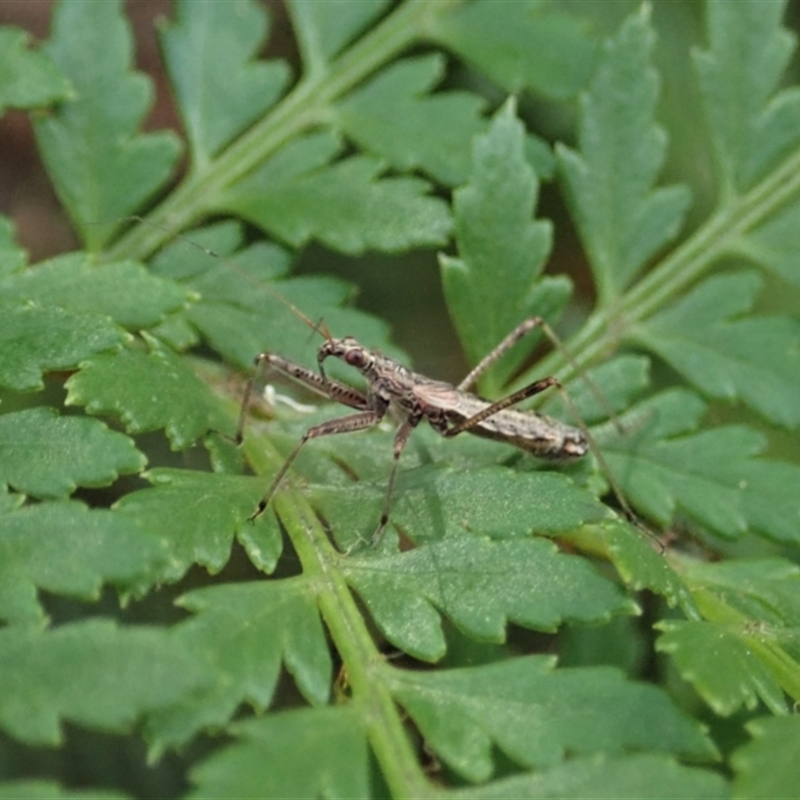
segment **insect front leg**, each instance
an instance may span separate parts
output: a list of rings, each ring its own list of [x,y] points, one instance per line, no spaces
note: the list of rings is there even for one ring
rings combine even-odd
[[[372,537],[372,543],[375,544],[380,538],[384,529],[388,523],[392,493],[400,457],[414,428],[419,424],[421,417],[413,417],[404,421],[396,431],[393,450],[393,461],[388,483],[380,522]]]
[[[378,408],[335,419],[310,427],[301,438],[281,467],[276,476],[259,502],[255,512],[248,519],[252,521],[259,517],[266,509],[271,499],[291,465],[305,443],[311,439],[326,435],[353,432],[370,428],[378,424],[385,414],[388,405]]]
[[[271,366],[314,392],[355,409],[367,409],[369,404],[365,395],[352,387],[330,379],[323,379],[315,372],[273,353],[263,352],[255,358],[252,372],[245,391],[237,425],[236,440],[237,444],[241,444],[250,400],[256,385],[267,366]]]

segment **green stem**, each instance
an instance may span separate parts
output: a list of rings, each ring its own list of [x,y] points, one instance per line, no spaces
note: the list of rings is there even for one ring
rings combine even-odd
[[[299,492],[283,492],[275,500],[280,517],[290,536],[303,567],[303,572],[315,588],[318,605],[346,669],[354,703],[358,706],[370,743],[392,796],[422,798],[434,796],[435,791],[424,776],[383,673],[384,657],[377,649],[360,611],[343,577],[338,562],[341,557],[334,549],[305,497]]]
[[[600,308],[591,315],[580,331],[564,345],[573,359],[569,364],[564,354],[555,351],[535,366],[536,375],[557,374],[565,382],[575,377],[576,372],[612,354],[622,341],[635,341],[636,326],[677,298],[711,269],[722,256],[735,253],[742,238],[800,192],[800,150],[788,158],[762,181],[728,207],[719,211],[655,268],[646,275],[612,306]]]
[[[103,255],[106,260],[145,259],[177,233],[191,226],[212,211],[225,189],[247,175],[285,144],[304,132],[328,121],[333,103],[402,51],[426,35],[437,17],[452,10],[462,0],[408,0],[332,63],[327,73],[309,80],[301,80],[293,90],[259,122],[251,128],[201,171],[190,172],[178,188],[145,218],[145,223],[136,225]]]
[[[377,649],[363,616],[344,578],[339,562],[342,557],[334,548],[305,496],[299,491],[283,489],[275,496],[273,503],[293,543],[305,576],[314,588],[318,606],[346,670],[353,703],[357,704],[370,743],[393,797],[431,798],[436,792],[423,773],[386,680],[384,657]],[[258,474],[274,474],[281,465],[283,457],[263,433],[251,429],[245,440],[244,448],[246,457]]]

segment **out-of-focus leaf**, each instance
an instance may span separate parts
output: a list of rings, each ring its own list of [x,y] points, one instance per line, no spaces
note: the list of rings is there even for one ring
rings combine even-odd
[[[255,173],[228,189],[218,200],[219,208],[242,216],[281,240],[298,248],[313,238],[343,253],[359,254],[369,249],[393,252],[421,246],[441,245],[446,241],[452,225],[447,204],[437,198],[427,196],[431,188],[427,182],[415,177],[380,177],[385,168],[378,160],[366,155],[349,157],[332,164],[326,164],[339,148],[327,134],[314,134],[287,145]]]
[[[677,234],[690,198],[686,187],[678,186],[653,190],[652,186],[663,164],[666,146],[666,134],[653,120],[657,100],[659,78],[650,61],[654,38],[646,6],[627,20],[619,33],[605,44],[600,66],[582,100],[578,152],[561,145],[557,152],[568,195],[592,268],[601,304],[610,303],[630,284],[650,257]]]
[[[742,706],[751,709],[756,707],[760,698],[774,713],[785,711],[785,701],[780,687],[743,639],[725,626],[709,622],[666,620],[658,623],[657,627],[663,632],[656,644],[657,650],[670,654],[683,678],[691,684],[716,713],[728,716]]]
[[[49,104],[55,101],[67,98],[72,93],[70,83],[46,54],[28,48],[29,36],[25,31],[12,27],[0,27],[0,115],[6,107],[23,108],[32,108]]]
[[[644,356],[620,355],[605,362],[579,375],[569,383],[569,398],[583,423],[588,425],[609,418],[609,412],[618,414],[630,407],[636,396],[645,390],[649,384],[650,360]],[[551,416],[575,425],[574,413],[567,405],[559,392],[553,392],[542,406],[542,410]]]
[[[144,532],[124,516],[102,509],[90,510],[77,501],[33,504],[0,516],[0,616],[10,623],[41,623],[45,617],[36,597],[36,589],[97,601],[102,584],[110,581],[123,589],[134,588],[143,579],[150,583],[154,582],[150,577],[165,558],[166,552],[162,542]]]
[[[528,656],[478,667],[432,672],[391,670],[390,683],[394,696],[409,713],[431,749],[463,777],[473,781],[486,781],[494,771],[492,745],[499,747],[510,759],[527,768],[545,769],[565,760],[567,751],[572,757],[591,754],[618,755],[627,751],[654,750],[701,759],[713,758],[716,750],[697,724],[682,714],[659,688],[627,681],[619,671],[608,667],[555,669],[552,657]]]
[[[102,265],[93,265],[85,254],[75,253],[56,258],[14,275],[0,283],[0,296],[11,301],[32,301],[45,306],[54,306],[77,312],[98,313],[112,318],[117,324],[137,330],[158,324],[169,312],[182,308],[192,297],[187,290],[173,282],[153,275],[134,262],[119,262]]]
[[[695,432],[707,405],[698,396],[685,390],[676,389],[664,392],[636,406],[620,418],[627,434],[619,436],[609,424],[595,431],[595,437],[616,480],[633,505],[665,528],[669,527],[679,510],[722,536],[736,537],[749,530],[783,541],[798,541],[797,519],[800,514],[800,496],[795,489],[800,483],[800,468],[788,463],[757,457],[767,442],[762,434],[746,426],[732,425]]]
[[[66,789],[51,781],[30,779],[5,782],[0,783],[0,800],[128,800],[130,795],[115,791],[104,789],[100,790],[82,789]]]
[[[277,99],[288,80],[288,67],[283,61],[261,62],[253,60],[267,34],[269,18],[265,8],[249,0],[227,0],[223,3],[213,2],[198,3],[181,0],[176,6],[176,21],[162,25],[161,34],[165,61],[184,122],[195,166],[202,169],[218,150],[265,112]]]
[[[274,352],[316,369],[316,342],[312,340],[309,325],[297,312],[316,323],[321,319],[335,335],[350,335],[388,355],[402,357],[400,351],[389,342],[387,324],[354,308],[342,307],[353,294],[353,286],[329,276],[309,276],[282,279],[289,266],[289,253],[274,245],[262,245],[235,251],[241,240],[240,226],[229,222],[192,232],[191,239],[200,249],[209,250],[220,258],[196,253],[198,248],[179,242],[165,249],[152,263],[156,273],[185,283],[201,299],[173,321],[180,320],[201,333],[211,345],[229,361],[249,370],[257,353],[265,351]],[[332,376],[340,376],[334,369]]]
[[[656,542],[636,526],[615,521],[605,521],[600,525],[584,527],[574,538],[589,552],[600,552],[611,561],[625,584],[635,591],[647,589],[663,596],[671,607],[678,605],[690,619],[700,619],[689,591],[663,554],[656,547]]]
[[[800,322],[787,316],[742,316],[751,310],[763,282],[755,272],[717,274],[707,279],[676,304],[636,326],[632,336],[647,348],[659,354],[708,396],[729,400],[740,399],[771,422],[790,427],[800,424]]]
[[[800,567],[779,558],[730,561],[708,564],[674,555],[672,559],[707,622],[691,627],[663,627],[666,633],[659,642],[659,647],[674,654],[679,670],[719,714],[729,715],[743,706],[752,709],[760,697],[775,714],[785,711],[784,691],[796,699],[800,698],[800,646],[797,636],[800,625],[800,602],[797,597],[800,586]]]
[[[796,202],[769,217],[763,224],[736,241],[733,248],[737,254],[745,255],[757,263],[770,269],[784,280],[800,288],[800,261],[797,257],[800,247],[800,203]]]
[[[61,498],[71,493],[79,486],[105,486],[114,482],[121,473],[137,473],[145,467],[146,457],[136,449],[132,440],[122,434],[111,430],[99,420],[74,416],[59,416],[54,408],[38,407],[0,415],[0,481],[20,492],[44,498]]]
[[[573,800],[577,798],[592,798],[596,800],[662,800],[667,797],[673,800],[727,800],[729,793],[726,783],[717,773],[683,766],[668,758],[642,754],[617,759],[589,758],[575,759],[549,770],[516,776],[476,787],[454,791],[450,794],[456,800],[505,800],[513,798],[521,800],[547,798],[551,800]]]
[[[55,6],[51,38],[44,50],[72,83],[76,92],[75,99],[63,102],[56,112],[36,118],[35,127],[38,144],[48,171],[59,195],[89,250],[98,250],[124,218],[161,187],[170,175],[180,150],[179,140],[171,131],[143,134],[136,132],[152,102],[152,85],[145,76],[130,69],[133,58],[131,31],[122,14],[120,0],[105,0],[101,3],[65,2]]]
[[[17,391],[33,391],[43,388],[42,373],[47,371],[73,368],[86,357],[96,353],[117,348],[129,337],[106,317],[89,313],[76,313],[57,308],[17,303],[4,303],[0,297],[0,383]]]
[[[710,45],[708,50],[695,52],[694,57],[708,120],[721,185],[720,196],[723,202],[731,200],[737,193],[746,189],[797,142],[800,128],[800,91],[794,86],[775,93],[795,47],[795,36],[780,24],[786,4],[783,0],[765,4],[756,0],[739,0],[734,4],[719,0],[711,0],[706,5]]]
[[[83,405],[89,413],[98,414],[112,413],[120,417],[129,433],[135,434],[164,428],[173,448],[179,450],[187,448],[209,430],[227,431],[231,424],[220,401],[180,358],[151,338],[149,353],[127,348],[115,354],[94,356],[83,362],[80,370],[67,381],[68,393],[66,403],[70,405]]]
[[[359,800],[373,796],[370,786],[370,765],[366,736],[359,716],[352,707],[337,706],[321,709],[307,709],[281,712],[262,719],[249,720],[231,726],[231,731],[239,740],[216,753],[192,770],[191,777],[197,789],[188,796],[194,799],[231,797],[323,797]]]
[[[181,597],[177,603],[197,615],[172,629],[181,650],[207,664],[215,679],[214,684],[202,693],[195,692],[170,708],[153,715],[148,726],[149,738],[157,749],[184,743],[202,728],[227,724],[241,703],[246,702],[262,713],[271,703],[283,663],[292,674],[305,698],[316,705],[326,703],[330,689],[332,666],[328,645],[310,584],[301,577],[274,582],[257,582],[223,585],[193,591]]]
[[[444,292],[449,311],[471,364],[476,364],[504,339],[526,317],[538,315],[551,321],[561,310],[569,295],[570,285],[566,278],[540,278],[551,244],[551,226],[549,222],[532,220],[538,192],[538,181],[523,152],[524,128],[516,117],[514,103],[509,101],[495,117],[488,132],[477,140],[474,146],[470,182],[454,193],[458,258],[440,254]],[[515,370],[532,345],[516,347],[513,358],[506,357],[503,362],[505,378]],[[503,380],[496,376],[495,385],[502,385]]]
[[[397,647],[420,659],[434,662],[445,653],[445,643],[441,629],[440,613],[444,614],[470,637],[488,641],[504,641],[506,624],[510,622],[539,630],[553,631],[563,621],[602,622],[619,613],[636,613],[637,606],[613,584],[598,573],[583,559],[561,554],[553,544],[543,539],[525,539],[497,542],[475,535],[467,535],[457,538],[450,538],[403,553],[368,552],[341,560],[341,568],[348,582],[356,589],[382,633]]]
[[[328,63],[352,38],[385,10],[389,0],[371,0],[367,2],[360,0],[338,0],[335,4],[314,2],[310,3],[303,0],[289,0],[287,6],[300,49],[304,65],[304,71],[307,76],[316,77],[327,69]]]
[[[336,121],[347,136],[369,151],[384,156],[394,168],[403,171],[422,169],[444,184],[452,186],[465,181],[469,171],[470,143],[474,136],[486,129],[486,122],[480,117],[486,102],[481,96],[461,91],[428,94],[444,77],[444,59],[437,54],[401,61],[390,66],[364,87],[347,97],[336,109]]]
[[[574,95],[585,85],[595,64],[595,46],[588,36],[586,23],[578,17],[553,12],[540,0],[479,0],[462,6],[452,13],[435,16],[428,32],[433,39],[453,50],[512,94],[528,88],[556,98]]]
[[[797,753],[800,746],[800,718],[796,714],[784,717],[762,717],[749,721],[747,727],[754,740],[736,750],[730,759],[736,773],[732,787],[732,796],[737,800],[771,800],[779,797],[794,800],[800,797],[800,787],[797,780]]]
[[[167,706],[177,696],[208,685],[213,679],[206,666],[181,649],[168,631],[149,627],[119,627],[111,621],[97,619],[62,626],[52,632],[18,626],[0,629],[0,725],[12,735],[30,744],[56,745],[61,742],[60,721],[67,720],[109,731],[125,731],[143,714]]]
[[[0,214],[0,279],[12,274],[23,268],[27,260],[27,255],[24,249],[17,244],[14,239],[14,224],[6,217]]]

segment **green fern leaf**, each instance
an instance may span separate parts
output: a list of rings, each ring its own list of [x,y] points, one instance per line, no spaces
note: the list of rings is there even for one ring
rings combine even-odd
[[[121,4],[115,0],[96,5],[69,2],[57,4],[53,24],[53,35],[45,51],[75,86],[76,98],[61,105],[58,114],[38,118],[35,128],[42,155],[61,199],[91,250],[97,249],[107,240],[122,217],[130,213],[161,187],[171,174],[180,149],[179,142],[171,132],[137,134],[136,130],[152,101],[152,86],[142,75],[131,71],[132,49],[131,32],[121,14]],[[95,56],[87,59],[86,52]]]
[[[145,457],[128,437],[109,429],[104,423],[90,418],[59,416],[55,408],[39,407],[0,415],[0,481],[21,492],[44,498],[61,498],[71,493],[79,486],[109,486],[120,474],[140,472],[146,463]]]

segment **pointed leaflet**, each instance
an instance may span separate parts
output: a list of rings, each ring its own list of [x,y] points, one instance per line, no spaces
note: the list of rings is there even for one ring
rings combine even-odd
[[[209,430],[229,431],[232,424],[220,401],[211,391],[189,368],[183,360],[154,339],[149,338],[150,353],[125,347],[116,354],[91,357],[82,363],[80,370],[67,381],[67,405],[84,405],[90,414],[115,414],[122,419],[128,432],[135,434],[164,428],[173,449],[180,450],[188,447]]]
[[[0,725],[13,736],[29,744],[56,745],[62,743],[61,721],[65,720],[109,731],[125,731],[142,715],[168,705],[175,697],[210,684],[212,677],[205,665],[182,651],[170,632],[151,627],[119,627],[113,622],[98,619],[64,625],[52,631],[18,626],[0,629]]]
[[[657,650],[671,655],[679,673],[692,686],[717,714],[728,716],[742,707],[753,710],[761,699],[773,713],[784,713],[786,706],[780,686],[744,639],[726,625],[698,621],[688,622],[670,620],[657,623],[656,627],[663,632],[656,644]]]
[[[578,798],[591,798],[595,800],[704,800],[728,800],[730,793],[726,782],[715,772],[682,766],[672,759],[645,754],[613,759],[583,758],[571,760],[550,770],[527,773],[475,787],[453,791],[449,796],[456,800],[494,800],[523,799],[574,800]]]
[[[658,93],[659,78],[650,61],[654,38],[646,6],[640,11],[628,18],[617,35],[605,43],[601,63],[586,94],[582,97],[578,152],[562,146],[557,152],[571,207],[591,264],[601,304],[607,304],[623,292],[651,257],[677,234],[690,199],[686,187],[678,186],[653,190],[652,186],[663,164],[666,145],[666,134],[653,120]]]
[[[500,539],[525,537],[531,533],[562,534],[573,530],[588,522],[598,522],[610,516],[607,508],[585,489],[577,486],[565,475],[555,472],[540,471],[524,472],[497,466],[483,467],[475,460],[467,460],[465,467],[446,464],[428,465],[405,470],[398,475],[392,499],[392,520],[417,544],[472,532]],[[387,466],[376,469],[355,486],[349,483],[339,487],[313,485],[308,492],[317,506],[335,529],[342,529],[341,536],[351,535],[354,540],[337,542],[344,550],[358,542],[358,536],[369,538],[377,524],[386,490]],[[446,462],[450,456],[446,448],[440,448],[436,456]],[[391,455],[391,443],[385,441],[384,460]],[[444,445],[452,447],[453,441],[445,441]]]
[[[797,765],[797,754],[800,750],[800,716],[796,714],[783,717],[759,717],[748,722],[746,728],[753,738],[750,742],[738,748],[731,756],[731,763],[735,772],[733,783],[733,797],[751,800],[769,800],[773,798],[798,798]]]
[[[197,330],[227,361],[249,370],[257,354],[268,350],[316,369],[316,345],[309,340],[309,325],[300,315],[316,322],[321,318],[332,331],[347,333],[388,355],[403,358],[402,353],[389,342],[389,328],[385,322],[350,307],[343,307],[355,291],[350,284],[329,276],[307,276],[283,279],[289,268],[289,253],[274,244],[262,243],[237,251],[242,239],[241,225],[225,222],[192,232],[190,241],[179,241],[161,251],[152,264],[152,271],[182,283],[199,298],[191,307],[172,317],[169,330],[159,329],[153,332],[175,344],[175,335],[187,336],[188,343],[195,343]],[[331,375],[341,375],[334,363]]]
[[[382,13],[388,4],[386,0],[372,0],[368,3],[361,0],[339,0],[335,4],[314,2],[310,3],[303,0],[289,0],[287,6],[300,49],[304,66],[304,71],[307,77],[318,78],[321,73],[327,71],[327,65],[339,52],[348,43],[373,20]]]
[[[606,666],[555,670],[552,657],[528,656],[476,667],[430,672],[391,670],[389,679],[393,695],[408,712],[430,748],[462,776],[471,781],[486,781],[494,771],[492,748],[496,744],[510,759],[527,768],[545,769],[575,755],[602,754],[608,756],[636,750],[655,750],[698,758],[712,758],[716,750],[697,724],[682,714],[658,688],[626,680],[620,671]]]
[[[162,581],[177,582],[194,563],[202,565],[212,574],[221,570],[229,560],[233,536],[237,536],[256,567],[268,572],[274,569],[281,552],[282,543],[280,530],[273,513],[264,514],[251,524],[248,520],[264,490],[263,481],[252,477],[224,475],[188,470],[162,469],[149,470],[144,477],[154,484],[152,488],[126,494],[115,506],[116,512],[145,530],[160,537],[165,545],[169,558],[158,578]]]
[[[7,107],[20,108],[32,108],[49,104],[69,97],[72,92],[70,83],[46,54],[28,48],[29,36],[25,31],[12,27],[1,27],[0,32],[0,115]]]
[[[618,613],[636,613],[636,606],[616,586],[601,576],[583,559],[561,554],[553,544],[543,539],[495,541],[476,535],[449,538],[401,554],[375,553],[341,560],[341,568],[347,580],[358,592],[381,631],[394,645],[417,658],[434,662],[445,653],[445,643],[441,628],[440,612],[444,614],[468,636],[482,640],[504,642],[506,625],[511,623],[546,631],[555,630],[563,621],[601,622]]]
[[[664,527],[668,527],[679,510],[723,536],[736,537],[748,530],[782,541],[797,542],[800,535],[795,521],[800,513],[800,496],[795,489],[800,483],[800,468],[790,464],[757,457],[767,443],[763,435],[745,426],[724,426],[695,433],[706,406],[699,397],[685,390],[673,390],[659,394],[633,408],[620,419],[627,433],[621,437],[609,426],[595,430],[595,437],[613,474],[628,499],[638,508]]]
[[[27,261],[27,252],[15,242],[14,237],[15,229],[11,220],[0,214],[0,278],[10,275],[22,269]]]
[[[471,142],[475,135],[485,130],[486,124],[481,114],[486,102],[481,96],[460,91],[429,93],[444,78],[445,62],[440,53],[399,61],[378,74],[372,81],[346,98],[335,110],[335,120],[348,137],[368,151],[384,156],[395,169],[402,171],[422,169],[443,184],[451,186],[465,181],[468,175]]]
[[[532,220],[538,192],[538,180],[523,154],[524,128],[515,115],[514,103],[510,100],[495,116],[487,133],[476,141],[473,152],[471,182],[454,193],[458,258],[440,255],[444,291],[449,310],[469,359],[473,365],[490,352],[519,323],[529,316],[538,315],[552,320],[566,301],[570,289],[565,278],[539,280],[551,245],[551,226],[549,222]],[[513,371],[531,344],[512,360],[505,359],[505,376]]]
[[[572,537],[586,552],[603,553],[614,566],[625,584],[635,591],[646,589],[664,596],[670,607],[680,606],[686,616],[693,620],[700,618],[688,589],[681,580],[679,575],[662,555],[653,548],[653,543],[637,527],[613,520],[604,522],[600,525],[585,527]]]
[[[76,313],[58,308],[46,307],[25,303],[4,303],[0,293],[0,384],[18,391],[33,391],[43,388],[42,374],[47,371],[73,368],[90,355],[118,347],[129,338],[125,332],[113,324],[107,317],[91,313]]]
[[[171,629],[181,650],[204,663],[215,676],[215,683],[203,692],[194,692],[166,710],[153,715],[148,726],[150,742],[158,749],[186,742],[202,728],[218,728],[228,723],[242,703],[248,703],[262,713],[272,702],[283,663],[292,674],[303,696],[313,704],[323,704],[328,700],[333,669],[328,645],[311,586],[303,577],[276,581],[222,585],[190,592],[179,599],[178,604],[194,612],[195,616]]]
[[[121,473],[135,473],[144,468],[146,460],[127,436],[111,430],[99,420],[75,416],[59,417],[55,409],[40,407],[0,415],[0,483],[6,483],[20,492],[44,498],[63,497],[73,492],[78,486],[105,486],[114,482]]]
[[[0,282],[0,296],[13,300],[33,302],[47,306],[57,306],[71,311],[102,314],[112,318],[117,324],[137,330],[153,326],[162,320],[168,312],[177,310],[187,304],[190,298],[190,293],[175,283],[152,275],[141,265],[134,262],[119,262],[100,265],[93,264],[88,256],[82,253],[71,253],[37,264],[35,269],[24,270]]]
[[[694,56],[720,177],[722,203],[745,190],[797,141],[800,127],[800,89],[795,87],[775,93],[795,47],[795,35],[780,25],[786,3],[782,0],[765,4],[757,0],[739,0],[735,3],[718,0],[710,0],[706,5],[710,46],[708,50],[696,52]]]
[[[97,600],[103,583],[112,583],[124,589],[136,588],[143,580],[152,584],[159,571],[155,568],[166,559],[166,549],[161,541],[135,525],[130,519],[106,510],[89,510],[79,502],[37,503],[0,516],[0,617],[11,623],[42,623],[45,617],[36,597],[36,589],[89,600]]]
[[[735,242],[732,249],[736,255],[743,255],[760,265],[766,267],[795,287],[800,288],[800,260],[796,257],[800,249],[800,203],[796,202],[787,206],[771,216],[761,226],[749,231]]]
[[[673,306],[636,325],[632,331],[633,339],[659,354],[707,395],[728,400],[738,398],[772,422],[789,427],[800,426],[800,322],[786,316],[752,316],[741,319],[752,307],[763,282],[755,271],[716,275],[703,282]]]
[[[241,215],[271,234],[297,248],[314,238],[343,253],[358,254],[370,249],[394,252],[419,246],[444,244],[450,232],[451,222],[447,205],[437,198],[427,196],[432,186],[417,177],[380,177],[385,168],[375,157],[355,156],[327,164],[340,147],[328,134],[313,134],[288,144],[255,173],[227,190],[218,201],[219,209]]]
[[[595,48],[587,33],[587,25],[576,16],[554,13],[545,4],[536,0],[480,0],[462,5],[451,13],[434,15],[426,31],[434,40],[453,50],[466,61],[473,64],[510,93],[517,93],[529,89],[557,98],[573,95],[585,85],[595,61]]]
[[[63,788],[53,781],[31,779],[0,782],[0,800],[42,800],[46,798],[50,800],[129,800],[130,795],[106,789],[71,789]]]
[[[132,37],[119,0],[105,0],[101,3],[63,2],[55,6],[52,36],[45,49],[74,85],[77,99],[62,103],[57,111],[35,120],[35,130],[44,161],[58,193],[89,249],[96,250],[108,239],[121,218],[136,209],[159,189],[170,175],[180,150],[179,140],[170,132],[143,134],[136,132],[152,102],[152,87],[146,76],[130,70],[132,59]]]
[[[161,36],[165,60],[187,133],[195,167],[203,168],[221,148],[267,110],[279,96],[288,80],[289,70],[283,61],[263,62],[254,59],[266,37],[269,19],[266,9],[249,0],[229,0],[223,3],[199,3],[183,0],[176,4],[176,21],[162,25]]]
[[[783,690],[795,698],[800,697],[800,649],[797,645],[796,631],[800,628],[800,568],[788,561],[777,559],[744,560],[710,564],[672,557],[707,621],[690,624],[664,623],[660,626],[665,632],[658,644],[659,649],[672,653],[680,672],[718,714],[730,715],[741,707],[754,708],[760,697],[774,713],[782,713],[786,707]]]
[[[229,728],[238,741],[218,751],[192,769],[191,778],[196,787],[188,798],[219,798],[272,797],[301,798],[321,797],[345,800],[359,800],[374,796],[370,786],[370,764],[366,736],[357,713],[356,704],[316,709],[284,711],[264,718],[239,722]]]

